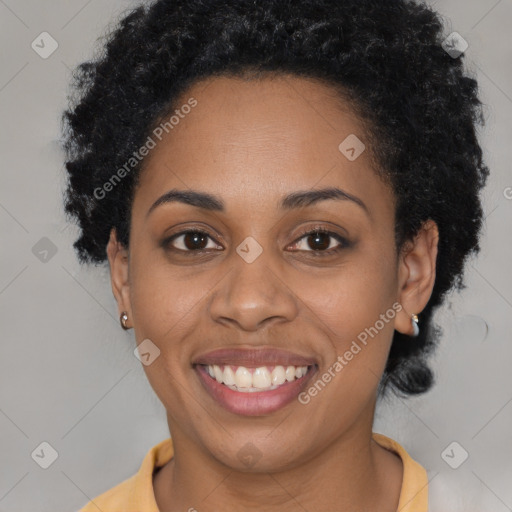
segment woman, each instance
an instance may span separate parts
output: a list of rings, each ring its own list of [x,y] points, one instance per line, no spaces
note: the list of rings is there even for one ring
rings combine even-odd
[[[479,250],[478,238],[482,220],[480,193],[488,174],[475,132],[481,117],[476,81],[464,74],[461,55],[444,50],[441,18],[425,5],[412,2],[227,0],[206,2],[161,0],[128,13],[109,37],[104,54],[76,69],[77,100],[64,115],[69,179],[65,211],[79,222],[81,233],[74,245],[81,262],[108,263],[122,328],[134,330],[139,356],[150,384],[165,407],[171,436],[149,450],[137,474],[90,501],[81,511],[126,512],[352,510],[427,512],[428,482],[425,469],[397,442],[372,430],[376,404],[390,390],[404,397],[428,392],[435,379],[426,361],[441,333],[430,319],[450,289],[461,288],[466,257]]]

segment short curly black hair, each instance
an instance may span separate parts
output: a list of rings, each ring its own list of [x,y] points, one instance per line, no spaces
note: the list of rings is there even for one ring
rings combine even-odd
[[[479,237],[483,213],[479,195],[489,175],[477,138],[477,126],[485,123],[476,80],[466,75],[462,59],[444,50],[443,19],[425,3],[403,0],[160,0],[128,10],[107,36],[100,55],[76,67],[73,77],[73,97],[62,118],[68,180],[65,203],[66,214],[78,222],[82,232],[74,244],[80,263],[104,263],[111,227],[125,247],[129,246],[131,204],[142,164],[138,164],[100,201],[96,193],[144,142],[158,122],[174,110],[178,97],[200,79],[217,76],[259,77],[267,73],[286,74],[317,79],[330,85],[348,99],[366,127],[372,155],[382,176],[386,176],[396,196],[396,248],[401,250],[428,218],[436,221],[440,232],[435,284],[429,302],[420,315],[420,335],[414,339],[396,331],[379,390],[380,398],[389,387],[401,397],[427,392],[436,380],[426,361],[443,331],[431,321],[434,309],[442,303],[448,290],[465,288],[463,277],[466,256],[479,252]]]

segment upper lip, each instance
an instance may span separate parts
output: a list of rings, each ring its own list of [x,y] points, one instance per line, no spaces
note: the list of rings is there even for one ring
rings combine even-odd
[[[193,361],[193,364],[208,365],[228,365],[249,367],[274,366],[278,365],[287,366],[308,366],[316,364],[316,359],[309,357],[305,357],[285,350],[272,348],[224,348],[212,351],[199,356]]]

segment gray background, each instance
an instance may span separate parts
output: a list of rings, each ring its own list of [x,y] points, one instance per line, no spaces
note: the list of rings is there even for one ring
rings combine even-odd
[[[0,70],[1,167],[0,216],[2,243],[0,274],[0,315],[2,330],[0,365],[0,511],[75,511],[95,496],[135,473],[148,449],[169,435],[163,408],[147,383],[141,364],[135,357],[133,332],[120,330],[107,267],[80,267],[71,247],[78,230],[66,222],[61,208],[64,185],[63,156],[59,150],[60,114],[65,107],[71,68],[92,56],[96,42],[122,11],[137,2],[85,0],[43,2],[0,0],[2,66]],[[465,61],[468,71],[479,79],[488,124],[480,136],[492,174],[485,192],[486,217],[481,254],[468,264],[465,292],[451,296],[451,305],[443,308],[436,317],[446,333],[433,361],[438,381],[436,388],[423,397],[408,400],[392,399],[378,407],[374,430],[396,439],[429,471],[431,512],[446,510],[503,512],[512,510],[512,325],[512,276],[509,265],[512,260],[512,199],[506,199],[506,189],[512,192],[511,153],[512,105],[512,0],[453,1],[431,2],[446,18],[446,35],[457,30],[469,43]],[[30,46],[42,31],[47,31],[58,43],[57,51],[44,60]],[[42,469],[30,455],[45,440],[57,451],[58,457],[48,469]],[[466,449],[470,457],[455,470],[446,463],[445,449],[454,441],[458,443],[450,454],[456,461]],[[50,239],[56,254],[37,252]]]

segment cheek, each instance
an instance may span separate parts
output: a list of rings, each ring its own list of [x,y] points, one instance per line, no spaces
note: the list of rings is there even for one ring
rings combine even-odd
[[[396,297],[396,274],[395,269],[392,265],[386,266],[376,258],[366,258],[358,255],[353,261],[333,271],[328,277],[310,276],[304,275],[300,281],[301,290],[299,294],[304,301],[314,312],[316,317],[328,330],[331,335],[337,338],[341,348],[343,344],[376,323],[381,315],[392,309],[387,318],[394,316],[392,306]],[[379,321],[379,329],[386,330]],[[386,326],[393,322],[385,322]]]
[[[327,435],[334,435],[354,417],[358,417],[374,395],[384,370],[394,329],[395,310],[393,306],[396,295],[394,285],[397,276],[393,265],[384,264],[385,259],[359,255],[351,263],[337,270],[330,279],[322,279],[322,284],[310,277],[304,279],[301,285],[304,301],[314,313],[316,324],[329,339],[331,346],[324,366],[306,391],[304,401],[309,400],[314,413],[310,419],[312,430],[318,417],[317,427]],[[324,417],[330,417],[330,422],[321,422]]]
[[[146,256],[143,263],[139,263],[134,257],[131,279],[131,302],[135,324],[140,334],[166,347],[172,347],[174,339],[178,339],[189,330],[191,324],[196,320],[195,316],[202,306],[210,290],[209,282],[192,276],[188,267],[173,267],[160,258],[151,258]]]
[[[190,396],[184,384],[190,377],[190,354],[186,341],[192,337],[197,328],[197,315],[207,298],[209,287],[199,279],[184,279],[182,269],[172,269],[161,261],[152,260],[146,255],[143,264],[137,264],[137,259],[133,258],[134,268],[131,278],[131,301],[136,331],[137,345],[147,338],[158,348],[159,354],[151,364],[143,366],[148,381],[156,394],[168,411],[184,411],[190,409]]]
[[[352,400],[358,402],[364,396],[370,396],[377,385],[384,370],[394,330],[395,308],[399,307],[396,303],[396,271],[392,257],[368,251],[359,251],[352,258],[326,278],[305,277],[301,282],[301,290],[300,295],[314,314],[314,320],[319,328],[329,340],[330,345],[323,372],[329,371],[337,377],[333,379],[333,386],[329,385],[333,400],[342,396],[347,404]]]

